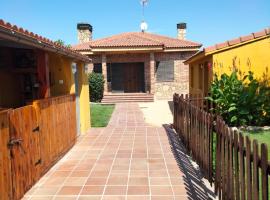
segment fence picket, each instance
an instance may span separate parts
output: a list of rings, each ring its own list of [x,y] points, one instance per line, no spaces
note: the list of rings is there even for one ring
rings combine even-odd
[[[247,191],[252,191],[252,181],[251,164],[251,143],[249,137],[246,136],[246,159],[247,175]],[[247,192],[247,200],[252,200],[252,197],[251,192]]]
[[[259,170],[258,163],[259,165],[258,150],[258,144],[256,140],[254,140],[253,143],[253,198],[254,200],[258,200],[259,198]]]
[[[263,200],[267,200],[268,198],[268,175],[267,177],[268,171],[268,155],[267,146],[263,143],[261,146],[261,164],[262,181],[261,179],[262,183],[262,198]]]

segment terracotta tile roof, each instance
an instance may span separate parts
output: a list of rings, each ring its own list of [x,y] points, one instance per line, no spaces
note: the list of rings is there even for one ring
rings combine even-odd
[[[197,48],[201,47],[201,44],[190,41],[185,40],[181,40],[164,36],[159,35],[150,33],[136,32],[127,32],[129,33],[124,33],[105,38],[91,41],[89,42],[76,45],[73,46],[73,49],[78,50],[90,50],[93,48],[110,48],[114,47],[115,48],[128,47],[132,48],[141,47],[151,47],[172,48]]]
[[[269,29],[265,29],[261,31],[257,32],[244,36],[221,43],[211,46],[205,48],[204,51],[207,53],[229,47],[240,44],[246,42],[263,37],[264,37],[270,34],[270,27]]]
[[[31,40],[31,42],[35,43],[40,45],[41,47],[45,45],[45,46],[55,50],[56,51],[64,53],[65,55],[69,57],[73,57],[77,59],[85,61],[89,61],[90,59],[86,56],[70,48],[63,46],[58,43],[34,33],[22,28],[15,25],[10,24],[9,22],[5,22],[4,20],[0,19],[0,32],[1,32],[12,35],[15,37],[17,36],[20,37],[25,37]]]

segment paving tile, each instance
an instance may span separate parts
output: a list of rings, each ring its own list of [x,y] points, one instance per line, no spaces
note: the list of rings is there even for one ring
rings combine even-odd
[[[104,186],[84,186],[82,191],[81,194],[82,195],[101,195],[103,194]]]
[[[187,195],[187,189],[185,185],[181,185],[183,186],[172,186],[173,190],[175,195],[183,195],[183,196]]]
[[[88,178],[88,179],[85,184],[86,185],[106,185],[107,179],[107,177],[92,177]]]
[[[169,178],[167,177],[151,177],[150,180],[150,185],[170,185],[171,183]]]
[[[130,195],[148,195],[150,194],[149,187],[147,186],[128,186],[128,190],[127,194]]]
[[[149,200],[152,198],[149,196],[142,196],[144,195],[137,196],[133,196],[129,195],[131,196],[127,196],[127,200]]]
[[[158,195],[156,196],[161,195],[173,195],[173,192],[171,186],[150,186],[152,196],[153,195]]]
[[[87,179],[86,177],[68,177],[65,181],[63,185],[66,186],[83,186],[85,183]]]
[[[84,171],[78,170],[74,171],[70,174],[70,177],[88,177],[90,173],[90,171],[86,170],[88,171],[82,170]]]
[[[105,188],[105,192],[104,195],[117,195],[121,196],[122,195],[126,195],[127,187],[128,186],[108,186]]]
[[[166,200],[164,199],[169,200],[175,200],[175,197],[171,195],[169,195],[163,196],[165,195],[161,196],[159,196],[153,195],[155,196],[151,196],[151,200]]]
[[[77,186],[63,186],[57,194],[58,195],[78,195],[80,192],[82,188],[83,187]]]
[[[81,196],[77,199],[80,200],[101,200],[102,198],[102,196],[101,195],[95,196],[97,195],[93,196],[95,195],[85,195]]]
[[[60,187],[40,187],[42,188],[37,188],[33,193],[32,195],[54,195],[58,192],[59,188]]]
[[[52,177],[65,177],[70,176],[68,175],[72,172],[70,171],[57,171],[59,170],[55,171],[49,175]]]
[[[128,180],[128,176],[116,175],[111,175],[108,180],[107,184],[110,185],[127,185]]]
[[[117,195],[113,195],[115,196],[103,196],[102,200],[125,200],[126,199],[125,196]]]
[[[131,170],[130,173],[130,177],[148,177],[148,171],[146,170]]]
[[[77,196],[55,196],[54,200],[77,200]]]
[[[43,185],[46,186],[53,186],[62,185],[64,182],[66,178],[67,177],[49,177],[44,183]]]
[[[53,196],[34,196],[29,199],[33,200],[52,200],[53,198]]]
[[[149,185],[148,177],[130,177],[129,180],[128,185],[132,186],[133,185],[137,186],[140,185]]]

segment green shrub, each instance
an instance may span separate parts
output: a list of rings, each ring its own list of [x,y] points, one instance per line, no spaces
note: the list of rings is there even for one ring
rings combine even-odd
[[[269,119],[270,112],[269,105],[270,101],[269,98],[270,90],[265,84],[261,83],[253,77],[253,73],[250,72],[242,78],[238,78],[240,77],[237,71],[236,71],[231,74],[232,75],[222,74],[219,80],[216,74],[211,87],[211,97],[206,98],[214,102],[216,106],[215,108],[215,112],[223,117],[224,120],[231,126],[237,126],[254,125],[258,126],[265,125],[270,123]]]
[[[90,101],[93,102],[99,102],[101,101],[103,97],[104,87],[104,78],[102,74],[96,73],[92,72],[94,73],[89,74],[88,79],[89,83],[90,95]]]

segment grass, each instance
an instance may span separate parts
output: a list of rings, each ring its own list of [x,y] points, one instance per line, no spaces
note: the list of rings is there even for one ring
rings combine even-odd
[[[113,111],[115,107],[114,105],[104,105],[91,103],[91,126],[94,127],[106,127],[111,117]]]
[[[260,148],[260,144],[265,143],[267,145],[268,149],[268,160],[270,160],[270,131],[258,131],[256,132],[244,132],[243,135],[248,135],[251,140],[252,141],[256,139],[258,142],[259,150]]]

